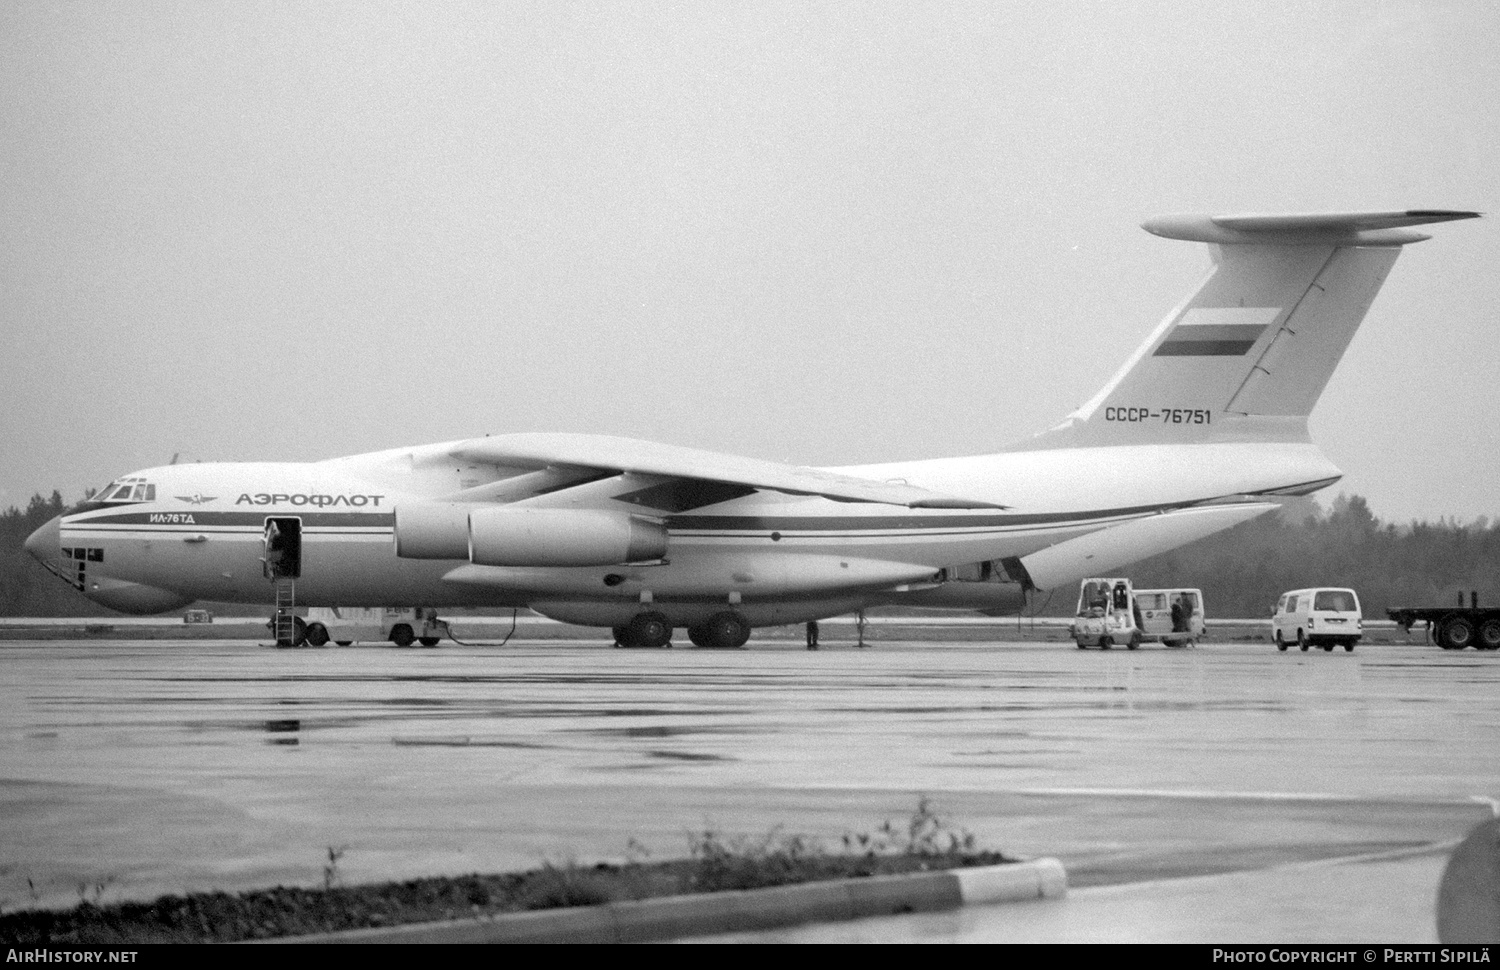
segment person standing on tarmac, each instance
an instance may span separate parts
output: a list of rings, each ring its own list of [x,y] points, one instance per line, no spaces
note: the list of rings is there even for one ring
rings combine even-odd
[[[1173,632],[1188,632],[1188,614],[1181,596],[1174,598],[1171,607],[1171,620]]]
[[[808,650],[818,650],[818,645],[819,633],[817,621],[813,620],[806,623],[806,645]]]

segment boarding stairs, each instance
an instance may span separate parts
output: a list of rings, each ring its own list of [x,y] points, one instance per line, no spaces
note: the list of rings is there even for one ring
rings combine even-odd
[[[296,647],[295,579],[291,577],[281,576],[274,579],[275,599],[274,630],[277,647]]]

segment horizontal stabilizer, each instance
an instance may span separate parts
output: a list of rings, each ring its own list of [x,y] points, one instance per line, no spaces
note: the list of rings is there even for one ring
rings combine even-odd
[[[591,469],[733,484],[794,495],[819,496],[841,501],[866,502],[914,508],[1006,508],[998,504],[946,495],[902,483],[871,480],[817,469],[615,436],[568,433],[531,433],[485,437],[462,442],[449,453],[456,458],[513,468],[540,469],[561,467]]]
[[[1143,229],[1161,237],[1220,244],[1402,245],[1427,239],[1428,235],[1409,231],[1409,227],[1479,217],[1479,212],[1452,210],[1403,210],[1399,211],[1278,215],[1256,214],[1214,216],[1208,215],[1173,215],[1158,217],[1143,223]]]

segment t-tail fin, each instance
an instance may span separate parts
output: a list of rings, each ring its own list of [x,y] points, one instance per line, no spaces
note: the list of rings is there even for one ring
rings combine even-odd
[[[1408,227],[1475,217],[1475,212],[1414,210],[1410,211],[1311,215],[1171,216],[1150,220],[1142,227],[1157,236],[1209,243],[1215,268],[1194,295],[1171,312],[1099,393],[1058,427],[1016,445],[1012,450],[1060,447],[1222,441],[1306,441],[1306,420],[1404,244],[1431,238]]]

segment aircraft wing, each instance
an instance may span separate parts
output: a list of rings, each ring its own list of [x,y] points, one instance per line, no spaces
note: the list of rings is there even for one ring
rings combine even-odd
[[[876,503],[914,508],[1006,508],[996,503],[960,498],[901,483],[877,481],[818,469],[621,437],[570,433],[524,433],[472,439],[458,444],[450,453],[454,458],[506,467],[538,470],[565,468],[624,474],[631,473],[744,486],[795,495],[818,496],[841,501]]]

